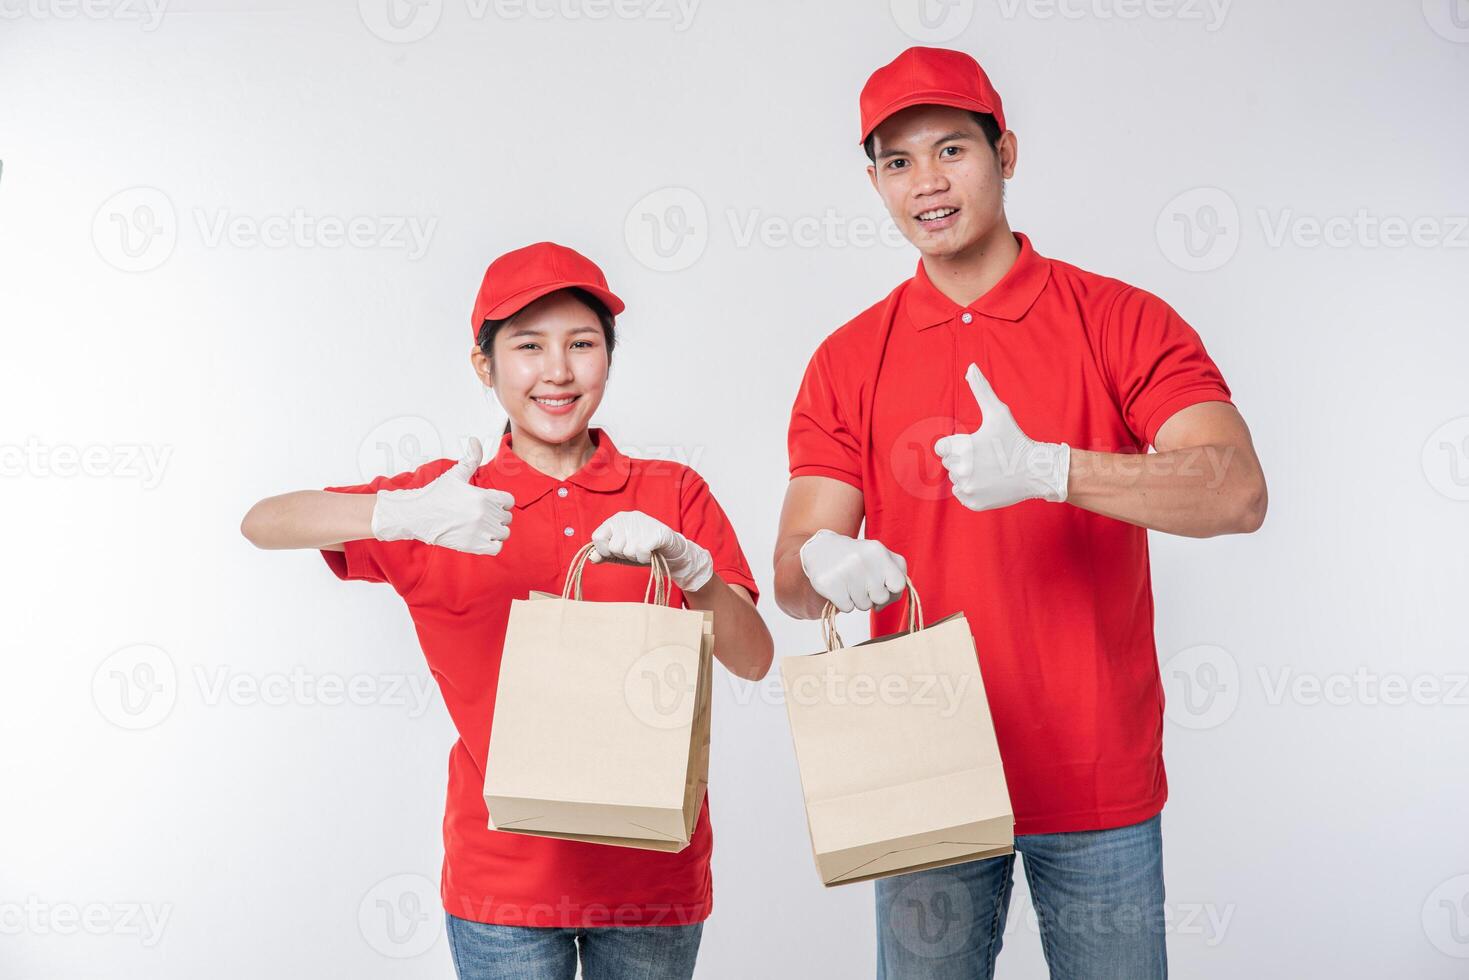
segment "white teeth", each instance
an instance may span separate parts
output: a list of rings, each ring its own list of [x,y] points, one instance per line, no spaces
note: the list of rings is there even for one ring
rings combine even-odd
[[[573,396],[555,399],[541,398],[534,398],[535,401],[549,407],[561,407],[569,404],[574,400]]]
[[[957,211],[957,208],[941,208],[921,213],[918,216],[920,220],[931,220],[947,216]]]

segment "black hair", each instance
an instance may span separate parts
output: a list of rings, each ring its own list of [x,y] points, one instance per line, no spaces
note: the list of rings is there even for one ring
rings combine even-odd
[[[980,127],[991,150],[997,150],[998,144],[1003,133],[994,115],[970,110],[969,114]],[[869,161],[875,163],[875,129],[862,144]]]
[[[593,312],[602,327],[609,361],[616,344],[615,318],[608,307],[598,297],[584,289],[577,287],[566,287],[566,292]],[[479,329],[476,339],[477,346],[486,357],[493,358],[493,350],[494,340],[499,331],[514,321],[521,311],[517,311],[509,317],[497,320],[489,319],[484,320]],[[508,419],[503,433],[512,431]]]

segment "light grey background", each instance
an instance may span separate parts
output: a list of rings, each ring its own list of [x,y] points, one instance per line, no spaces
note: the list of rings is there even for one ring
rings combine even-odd
[[[603,423],[625,448],[682,459],[703,472],[741,532],[781,654],[810,653],[818,631],[781,616],[768,593],[789,403],[818,341],[913,271],[916,253],[882,241],[883,213],[855,144],[857,91],[871,70],[917,40],[959,45],[982,59],[1003,95],[1021,150],[1008,213],[1042,252],[1158,292],[1200,330],[1252,428],[1270,482],[1272,511],[1258,535],[1205,541],[1152,536],[1158,648],[1168,693],[1166,855],[1172,965],[1178,977],[1457,977],[1469,974],[1465,531],[1469,529],[1469,335],[1466,324],[1469,3],[1171,0],[876,0],[846,3],[506,0],[191,2],[0,0],[0,307],[5,621],[0,723],[0,975],[12,978],[451,977],[437,895],[448,722],[401,603],[388,587],[338,583],[315,554],[255,552],[236,532],[245,508],[264,495],[393,473],[497,431],[502,418],[469,373],[467,317],[483,266],[502,250],[550,237],[595,256],[628,303]],[[811,864],[788,731],[775,680],[751,686],[720,675],[712,763],[716,904],[700,958],[700,978],[862,978],[873,958],[871,886],[822,890]],[[999,974],[1009,980],[1045,975],[1034,921],[1020,882]]]

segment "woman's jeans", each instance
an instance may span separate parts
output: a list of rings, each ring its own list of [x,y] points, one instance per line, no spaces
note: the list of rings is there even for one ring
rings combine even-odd
[[[1016,836],[1015,851],[1020,854],[1035,908],[1043,950],[1052,980],[1163,980],[1167,976],[1160,815],[1141,823],[1108,830]],[[1015,854],[877,880],[878,980],[991,980],[1007,918]]]
[[[557,928],[506,926],[481,923],[447,914],[447,931],[451,953],[459,980],[575,980],[579,954],[583,980],[688,980],[692,975],[704,923],[676,926]]]

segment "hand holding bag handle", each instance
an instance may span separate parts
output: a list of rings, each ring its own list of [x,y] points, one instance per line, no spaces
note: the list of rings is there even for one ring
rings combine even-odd
[[[905,588],[906,604],[906,632],[911,633],[924,629],[924,620],[920,597],[910,579]],[[823,608],[821,620],[823,636],[827,652],[832,652],[845,646],[835,626],[836,607],[828,601]]]
[[[642,601],[666,606],[670,604],[670,579],[666,562],[660,553],[654,552],[651,557],[649,582]],[[571,561],[562,593],[562,599],[583,600],[582,579],[588,559],[594,548],[594,544],[589,543],[582,546]]]

